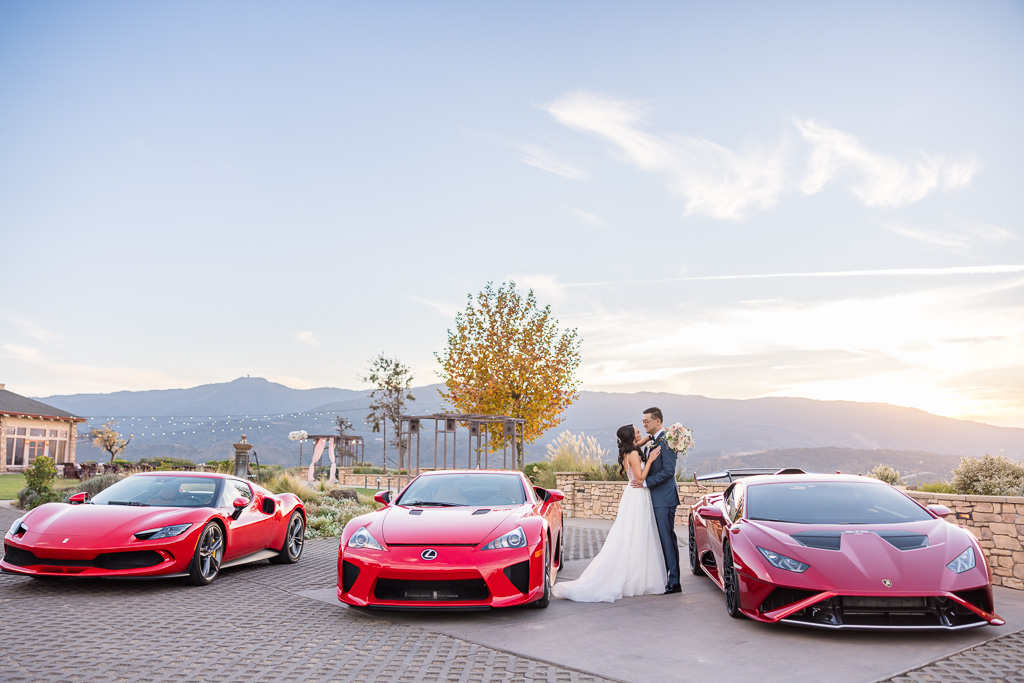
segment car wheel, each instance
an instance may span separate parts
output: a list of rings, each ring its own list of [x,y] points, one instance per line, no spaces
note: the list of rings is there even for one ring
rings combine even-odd
[[[726,608],[729,615],[734,618],[740,618],[743,616],[740,610],[740,594],[738,576],[734,564],[734,560],[730,545],[727,542],[724,546],[722,574],[726,600]]]
[[[278,555],[270,559],[270,562],[274,564],[292,564],[297,562],[302,553],[304,542],[305,523],[300,512],[294,511],[289,520],[284,543]]]
[[[559,562],[557,572],[559,572],[563,569],[564,565],[564,540],[563,533],[560,529],[558,546],[559,548]]]
[[[551,586],[551,560],[549,544],[545,542],[544,553],[545,560],[544,583],[544,590],[541,598],[533,603],[534,607],[540,609],[547,608],[550,602]]]
[[[186,582],[192,585],[199,586],[208,585],[218,576],[224,553],[224,532],[220,525],[214,522],[209,522],[204,528],[199,538]]]
[[[695,537],[695,526],[691,515],[688,526],[688,545],[689,567],[691,574],[699,576],[704,574],[700,564],[700,560]]]

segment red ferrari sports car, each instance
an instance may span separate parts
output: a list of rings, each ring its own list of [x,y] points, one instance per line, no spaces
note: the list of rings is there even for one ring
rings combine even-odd
[[[291,493],[275,495],[250,482],[229,475],[191,472],[155,472],[131,475],[90,498],[85,492],[72,496],[71,504],[49,503],[34,509],[14,522],[4,538],[4,555],[0,563],[0,570],[37,577],[52,576],[155,578],[181,576],[194,585],[210,584],[222,568],[264,559],[279,563],[295,563],[302,553],[305,529],[305,512],[301,500]]]
[[[775,475],[752,476],[732,482],[724,492],[705,495],[692,506],[688,530],[690,573],[707,575],[724,590],[729,616],[831,629],[930,629],[953,630],[1005,623],[994,612],[989,570],[981,548],[972,533],[943,519],[951,512],[942,505],[923,506],[900,491],[876,479],[858,476],[805,474],[797,470],[783,470]]]
[[[555,572],[562,566],[562,492],[533,487],[526,475],[516,471],[452,470],[424,473],[409,483],[392,504],[389,491],[377,493],[377,500],[387,507],[349,521],[343,532],[339,549],[337,594],[341,601],[353,606],[403,608],[473,608],[502,607],[531,603],[537,607],[547,607]]]

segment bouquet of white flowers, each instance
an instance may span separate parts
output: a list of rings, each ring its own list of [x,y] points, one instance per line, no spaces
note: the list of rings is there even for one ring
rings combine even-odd
[[[674,423],[666,429],[666,439],[669,446],[675,451],[678,456],[685,456],[686,452],[692,448],[694,444],[691,430],[679,423]]]

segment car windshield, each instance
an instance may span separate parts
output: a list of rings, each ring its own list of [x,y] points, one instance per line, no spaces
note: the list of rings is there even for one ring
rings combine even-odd
[[[221,479],[210,477],[162,475],[152,476],[129,476],[103,490],[89,500],[94,504],[117,505],[135,505],[173,507],[212,507],[216,499]]]
[[[747,486],[747,518],[753,520],[777,521],[804,524],[893,524],[933,519],[924,509],[898,491],[883,483],[854,482],[765,483]]]
[[[395,503],[399,505],[418,506],[490,506],[523,504],[526,500],[524,487],[518,474],[482,473],[453,473],[421,476],[411,483]]]

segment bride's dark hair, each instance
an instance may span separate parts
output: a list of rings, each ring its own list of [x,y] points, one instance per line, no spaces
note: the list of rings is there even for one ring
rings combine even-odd
[[[637,448],[634,444],[635,436],[635,430],[633,424],[628,424],[619,428],[616,433],[619,454],[618,458],[619,472],[620,476],[625,476],[625,459],[628,454]]]

